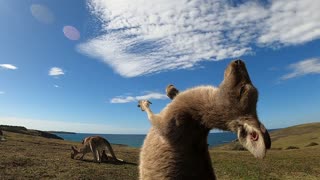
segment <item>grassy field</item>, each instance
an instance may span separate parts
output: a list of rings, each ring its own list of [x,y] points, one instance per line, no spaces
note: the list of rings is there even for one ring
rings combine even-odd
[[[71,145],[81,145],[76,143],[60,140],[48,139],[40,137],[14,133],[8,132],[3,132],[6,136],[7,141],[3,142],[0,142],[0,150],[1,154],[0,159],[0,179],[41,179],[45,178],[68,179],[137,179],[138,175],[137,167],[139,149],[122,146],[118,146],[114,145],[113,147],[116,153],[117,157],[125,160],[130,163],[122,164],[102,163],[100,164],[92,162],[94,157],[90,154],[85,155],[85,161],[75,160],[70,158],[71,149]]]
[[[138,165],[139,149],[116,145],[113,146],[117,156],[127,162],[123,164],[102,163],[100,164],[92,162],[93,158],[91,154],[86,155],[85,161],[75,160],[70,158],[71,151],[70,146],[80,144],[61,140],[48,139],[40,137],[14,133],[4,131],[7,141],[0,142],[0,179],[127,179],[138,179]],[[316,123],[298,126],[273,132],[271,135],[273,142],[273,150],[268,151],[267,156],[264,160],[255,159],[248,151],[233,151],[226,148],[231,146],[224,146],[211,149],[210,151],[215,171],[218,179],[320,179],[320,123]],[[290,145],[300,149],[287,149]],[[314,146],[306,146],[313,142]]]

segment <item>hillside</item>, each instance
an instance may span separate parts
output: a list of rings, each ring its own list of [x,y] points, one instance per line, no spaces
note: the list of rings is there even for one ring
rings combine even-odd
[[[304,149],[312,144],[319,144],[320,146],[320,123],[307,123],[309,124],[304,124],[290,127],[275,131],[270,134],[271,135],[272,143],[272,148],[279,149],[285,149],[291,146]]]
[[[24,127],[20,126],[14,126],[4,125],[0,125],[0,130],[5,131],[18,133],[30,135],[44,137],[46,138],[57,139],[63,140],[64,139],[54,134],[52,134],[48,132],[38,130],[34,130],[28,129]]]

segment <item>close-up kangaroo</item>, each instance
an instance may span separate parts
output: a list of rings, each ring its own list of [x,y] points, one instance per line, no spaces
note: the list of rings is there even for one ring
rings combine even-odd
[[[261,159],[265,157],[267,149],[271,148],[271,142],[269,134],[267,130],[259,120],[257,115],[256,106],[258,98],[258,92],[251,81],[244,62],[240,60],[235,60],[228,65],[224,73],[224,78],[219,87],[207,86],[201,86],[193,88],[180,92],[173,86],[168,86],[166,91],[168,96],[172,101],[158,114],[153,114],[149,106],[150,102],[146,100],[139,101],[139,106],[142,111],[146,111],[152,126],[149,131],[143,145],[140,155],[139,175],[141,179],[216,179],[208,149],[207,137],[210,130],[214,129],[218,129],[235,132],[241,144],[252,153],[254,157]]]
[[[74,159],[78,154],[82,154],[82,157],[81,155],[80,160],[84,160],[83,159],[86,154],[91,152],[93,154],[94,160],[95,162],[99,162],[100,163],[102,159],[106,159],[110,158],[105,154],[106,149],[107,151],[108,149],[112,157],[111,159],[116,162],[123,162],[123,160],[117,158],[110,143],[104,138],[99,136],[92,136],[85,138],[82,142],[82,146],[78,148],[75,146],[73,146],[71,147],[73,151],[71,154],[71,158]]]

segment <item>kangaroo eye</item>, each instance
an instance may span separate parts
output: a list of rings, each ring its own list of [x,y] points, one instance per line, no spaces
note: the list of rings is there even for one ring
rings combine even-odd
[[[245,85],[244,85],[240,88],[239,97],[241,97],[245,90]]]

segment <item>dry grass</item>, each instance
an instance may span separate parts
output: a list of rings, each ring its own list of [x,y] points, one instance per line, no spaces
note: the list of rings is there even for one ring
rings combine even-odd
[[[7,132],[3,132],[6,136],[7,141],[3,142],[0,142],[0,150],[1,154],[0,159],[0,179],[40,179],[44,178],[69,179],[137,179],[138,175],[137,166],[139,149],[114,145],[113,147],[115,152],[118,157],[130,163],[127,164],[121,164],[103,163],[99,164],[93,162],[93,158],[91,154],[87,154],[85,157],[85,161],[75,160],[70,158],[71,148],[70,150],[71,145],[78,145],[80,144],[61,140],[48,139],[40,137],[13,133]]]
[[[266,158],[262,160],[254,158],[249,152],[245,151],[222,151],[213,149],[211,152],[211,155],[217,176],[220,179],[282,179],[301,179],[305,180],[310,179],[320,179],[320,152],[320,148],[315,146],[309,148],[293,150],[274,150],[268,151]]]
[[[85,156],[86,161],[75,160],[70,158],[71,151],[70,146],[80,144],[61,140],[48,139],[40,137],[14,133],[4,132],[7,141],[0,143],[0,179],[112,179],[122,179],[129,180],[138,178],[138,164],[139,149],[122,146],[113,145],[116,155],[120,158],[131,163],[123,164],[102,163],[100,164],[92,162],[93,158],[91,154]],[[219,179],[320,179],[320,145],[305,147],[311,141],[319,144],[320,137],[317,128],[307,131],[303,142],[292,143],[292,139],[286,143],[281,139],[297,138],[288,131],[286,131],[286,137],[277,132],[276,135],[280,137],[273,142],[279,150],[274,150],[268,151],[267,156],[264,160],[255,159],[248,151],[238,151],[224,150],[220,148],[214,148],[210,150],[211,155],[216,174]],[[300,149],[283,150],[289,146],[298,146]]]

